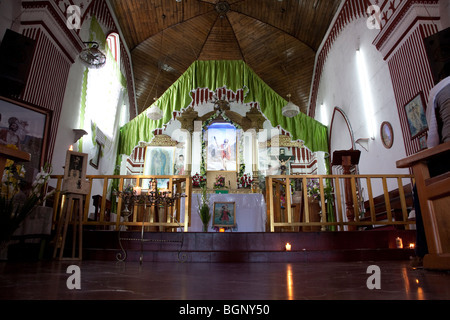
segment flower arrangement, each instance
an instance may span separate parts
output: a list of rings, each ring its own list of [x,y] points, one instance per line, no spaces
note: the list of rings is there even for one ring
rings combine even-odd
[[[309,179],[307,182],[307,193],[308,197],[310,197],[314,200],[320,200],[320,189],[319,180],[315,178],[313,179]]]
[[[31,186],[31,188],[27,193],[23,192],[25,171],[22,165],[19,165],[8,159],[4,169],[1,186],[0,203],[0,243],[2,247],[6,244],[24,219],[31,213],[33,209],[43,203],[54,191],[44,194],[45,186],[50,177],[51,171],[51,164],[46,164],[36,176]],[[14,146],[7,146],[16,149],[18,148]]]
[[[205,184],[202,188],[201,199],[198,199],[199,206],[198,211],[198,213],[202,222],[202,228],[203,232],[207,232],[210,219],[211,219],[210,206],[209,195],[208,195],[206,186]]]
[[[253,178],[245,173],[240,177],[239,177],[237,182],[238,182],[240,188],[249,188],[251,187],[253,182]]]
[[[192,177],[192,181],[193,187],[201,187],[199,188],[206,186],[206,177],[197,173]]]
[[[219,189],[226,188],[225,183],[225,177],[221,175],[220,175],[215,178],[214,188],[217,189]]]
[[[7,159],[4,170],[2,180],[1,190],[1,194],[8,199],[12,199],[15,195],[19,193],[22,185],[22,182],[25,177],[25,170],[23,166],[24,165],[16,164],[11,160]]]

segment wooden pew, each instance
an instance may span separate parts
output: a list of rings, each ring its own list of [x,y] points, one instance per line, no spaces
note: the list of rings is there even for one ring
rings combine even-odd
[[[404,221],[399,189],[396,189],[389,192],[390,205],[391,209],[392,217],[394,221]],[[375,215],[376,221],[382,221],[388,219],[386,204],[385,199],[385,195],[381,193],[381,195],[373,198]],[[403,188],[405,197],[406,207],[409,213],[413,207],[413,201],[412,188],[411,184],[407,184],[403,186]],[[364,202],[365,213],[364,217],[360,218],[360,221],[371,221],[371,217],[370,206],[369,200]],[[404,229],[404,225],[396,225],[395,228],[398,229]],[[381,227],[377,227],[377,229],[392,228],[389,226],[383,226]],[[373,226],[369,226],[365,230],[373,229]]]
[[[442,156],[447,164],[450,158],[450,141],[432,148],[425,150],[396,162],[397,168],[412,168],[416,183],[417,191],[420,203],[429,254],[424,257],[424,268],[429,269],[450,270],[450,172],[446,172],[434,177],[430,177],[430,171],[428,165],[429,161]]]

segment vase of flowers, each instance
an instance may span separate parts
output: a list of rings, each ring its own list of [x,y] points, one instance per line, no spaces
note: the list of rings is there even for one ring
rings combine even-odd
[[[14,163],[12,160],[7,160],[3,174],[1,186],[0,201],[0,250],[6,247],[11,237],[21,224],[35,208],[43,203],[53,192],[45,194],[44,190],[51,173],[51,166],[47,163],[36,176],[29,191],[22,190],[24,186],[25,171],[22,165]],[[8,146],[13,148],[15,146]]]
[[[215,178],[214,188],[217,189],[221,189],[226,188],[225,185],[225,177],[221,175],[220,175]]]
[[[202,229],[203,233],[208,231],[208,227],[211,217],[209,199],[209,194],[208,196],[206,185],[202,186],[201,199],[198,199],[199,206],[198,211],[200,218],[202,222]]]
[[[253,182],[253,178],[245,173],[239,178],[238,179],[238,183],[240,188],[249,188],[251,187]]]
[[[206,186],[206,178],[198,173],[197,173],[193,176],[192,177],[192,184],[194,188],[203,188],[201,187]]]

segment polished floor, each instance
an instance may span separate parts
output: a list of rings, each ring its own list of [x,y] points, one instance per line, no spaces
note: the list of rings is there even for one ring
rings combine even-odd
[[[165,263],[145,262],[141,265],[137,262],[93,261],[49,261],[27,262],[4,262],[0,263],[0,300],[192,300],[200,301],[211,300],[380,300],[450,300],[450,273],[410,268],[409,261],[300,263]],[[79,267],[79,271],[70,271],[71,264]],[[379,272],[370,270],[371,265],[379,266]],[[378,284],[379,288],[368,288],[374,286]]]

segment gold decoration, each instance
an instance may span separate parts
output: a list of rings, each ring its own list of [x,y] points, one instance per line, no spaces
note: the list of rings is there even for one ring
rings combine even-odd
[[[302,141],[292,141],[289,136],[285,135],[278,135],[267,141],[259,144],[260,148],[264,148],[264,146],[269,147],[273,146],[272,145],[272,141],[277,141],[278,146],[281,147],[296,147],[300,148],[304,147],[304,142]]]

